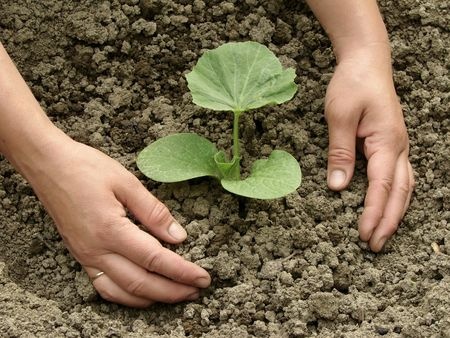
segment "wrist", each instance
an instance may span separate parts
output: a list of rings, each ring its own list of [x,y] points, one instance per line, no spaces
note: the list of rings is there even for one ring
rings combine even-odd
[[[388,40],[387,35],[384,39],[383,37],[377,38],[357,39],[350,37],[340,37],[332,40],[334,55],[335,53],[337,64],[350,60],[358,60],[370,62],[383,62],[390,65],[391,61],[391,52],[389,40]]]
[[[355,72],[365,73],[367,77],[371,73],[383,77],[392,81],[392,67],[390,46],[388,41],[375,41],[365,44],[354,45],[353,47],[348,47],[351,45],[347,45],[341,49],[341,53],[336,54],[337,68],[351,69]]]
[[[389,41],[388,34],[378,7],[376,0],[341,0],[337,1],[333,0],[308,0],[307,2],[318,19],[332,42],[333,47],[338,63],[343,59],[350,58],[357,51],[368,49],[372,49],[375,45],[389,52]]]
[[[69,141],[73,142],[70,138],[54,125],[46,117],[37,121],[35,120],[33,125],[27,128],[23,126],[14,133],[8,133],[19,135],[18,137],[12,136],[3,140],[2,148],[1,150],[4,155],[21,174],[26,179],[30,182],[37,173],[43,171],[48,164],[54,161],[60,147]]]

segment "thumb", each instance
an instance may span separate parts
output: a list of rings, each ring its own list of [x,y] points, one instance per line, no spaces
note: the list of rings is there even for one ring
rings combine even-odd
[[[116,190],[116,195],[118,199],[152,234],[160,239],[169,243],[178,243],[183,241],[188,236],[183,227],[174,219],[169,210],[165,205],[149,192],[135,176],[130,174],[131,178],[119,186]]]
[[[347,187],[353,175],[355,162],[355,149],[356,137],[359,115],[348,109],[335,110],[335,107],[327,106],[325,112],[328,125],[329,135],[328,165],[327,174],[327,181],[328,185],[331,190],[339,191]]]

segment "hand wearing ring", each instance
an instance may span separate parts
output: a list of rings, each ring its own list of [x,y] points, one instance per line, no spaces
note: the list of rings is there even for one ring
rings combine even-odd
[[[49,213],[53,218],[63,239],[70,252],[86,271],[101,297],[109,301],[135,307],[146,307],[155,302],[173,303],[198,298],[200,289],[208,286],[210,282],[209,274],[205,270],[161,245],[157,238],[171,244],[181,243],[187,236],[185,231],[175,220],[166,207],[147,190],[136,177],[117,162],[99,151],[74,141],[58,131],[49,131],[57,134],[45,148],[52,159],[45,160],[36,175],[46,175],[38,178],[28,178]],[[151,234],[142,230],[126,217],[129,211]],[[76,171],[74,174],[74,163],[76,163]]]

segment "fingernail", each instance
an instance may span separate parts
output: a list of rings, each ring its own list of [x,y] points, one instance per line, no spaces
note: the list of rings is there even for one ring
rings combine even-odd
[[[340,170],[335,170],[331,172],[329,179],[329,184],[331,188],[336,189],[340,188],[344,184],[346,179],[346,175],[344,171]]]
[[[168,229],[168,233],[176,240],[178,241],[183,240],[187,237],[187,234],[185,230],[181,225],[174,221],[175,222],[172,222]]]

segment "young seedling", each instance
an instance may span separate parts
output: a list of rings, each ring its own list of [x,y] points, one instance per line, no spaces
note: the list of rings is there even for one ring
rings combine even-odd
[[[188,133],[175,134],[159,139],[148,146],[138,155],[137,162],[138,167],[147,177],[160,182],[176,182],[204,176],[212,176],[218,178],[225,189],[233,193],[251,198],[272,199],[284,196],[296,190],[301,182],[301,171],[298,163],[293,156],[283,150],[274,150],[268,158],[255,161],[247,178],[241,180],[240,169],[239,118],[244,112],[271,104],[279,104],[291,99],[297,90],[297,86],[294,82],[295,72],[292,68],[284,69],[275,55],[265,46],[255,42],[226,43],[213,50],[205,52],[191,72],[186,76],[194,103],[204,108],[221,111],[232,111],[234,116],[232,158],[228,159],[225,152],[217,149],[209,140],[196,134]]]

